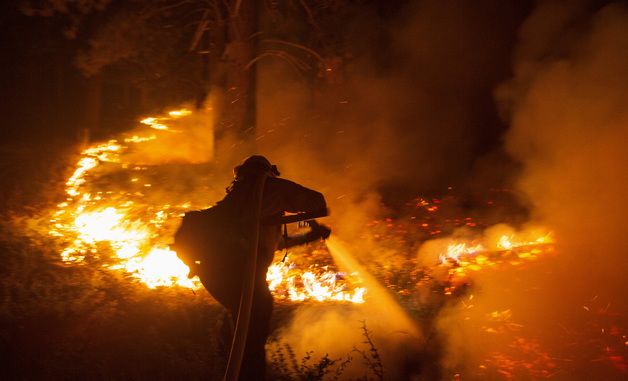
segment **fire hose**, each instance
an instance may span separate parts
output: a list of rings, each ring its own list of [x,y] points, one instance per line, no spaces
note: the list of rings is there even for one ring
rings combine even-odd
[[[328,227],[318,224],[313,218],[327,216],[329,210],[325,209],[285,216],[275,217],[262,220],[261,216],[264,188],[267,177],[265,174],[259,177],[255,185],[255,205],[251,228],[254,229],[251,233],[250,259],[245,266],[242,288],[235,329],[227,366],[223,381],[236,381],[239,376],[247,340],[257,273],[257,263],[260,225],[268,225],[285,224],[304,221],[311,227],[311,233],[292,239],[289,243],[286,236],[281,247],[286,248],[307,243],[322,238],[328,238],[331,231]]]
[[[252,239],[250,248],[251,252],[250,258],[245,269],[240,300],[232,344],[224,377],[224,381],[235,381],[238,379],[242,362],[248,334],[254,292],[257,262],[259,238],[259,232],[264,186],[267,178],[266,174],[259,176],[255,186],[255,206],[252,226],[253,230],[251,235]]]

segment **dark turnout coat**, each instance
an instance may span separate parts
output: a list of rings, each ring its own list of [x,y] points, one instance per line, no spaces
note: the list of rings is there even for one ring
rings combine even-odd
[[[257,207],[255,185],[258,180],[254,175],[234,182],[224,199],[211,208],[186,214],[183,224],[175,236],[175,249],[179,255],[199,277],[205,287],[213,297],[229,310],[235,323],[238,312],[246,263],[250,260],[251,250],[253,216]],[[249,330],[240,377],[241,380],[253,379],[258,380],[263,379],[265,364],[264,346],[268,335],[273,302],[266,280],[266,275],[281,237],[281,224],[271,225],[261,223],[259,227],[255,281]],[[285,179],[273,177],[268,177],[265,182],[261,207],[261,221],[282,215],[286,212],[310,212],[326,209],[326,203],[322,194]]]
[[[251,235],[248,226],[252,223],[253,209],[257,207],[255,201],[254,178],[235,184],[226,197],[210,209],[215,215],[204,229],[205,241],[203,247],[205,253],[196,269],[203,283],[211,294],[226,307],[235,312],[239,298],[245,261],[249,260]],[[326,208],[326,203],[322,194],[285,179],[268,177],[264,186],[261,210],[261,221],[282,215],[286,212],[307,212],[320,210]],[[261,223],[259,229],[259,237],[257,255],[258,278],[265,283],[265,274],[273,259],[274,254],[281,236],[281,226]]]

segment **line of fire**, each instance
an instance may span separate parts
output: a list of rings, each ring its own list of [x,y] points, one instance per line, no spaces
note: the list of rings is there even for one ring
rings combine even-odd
[[[628,242],[623,228],[628,204],[628,107],[628,7],[621,1],[585,1],[285,0],[126,1],[14,0],[2,5],[2,93],[0,155],[0,380],[411,380],[623,380],[628,378],[628,304],[625,271],[628,266]]]

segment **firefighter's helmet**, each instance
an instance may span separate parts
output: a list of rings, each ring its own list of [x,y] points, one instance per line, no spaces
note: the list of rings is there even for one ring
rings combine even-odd
[[[270,161],[265,157],[261,155],[252,155],[243,161],[243,163],[239,165],[234,168],[234,175],[236,178],[245,176],[250,175],[255,175],[266,174],[270,176],[275,177],[280,176],[280,172],[278,170],[276,165],[272,165]]]

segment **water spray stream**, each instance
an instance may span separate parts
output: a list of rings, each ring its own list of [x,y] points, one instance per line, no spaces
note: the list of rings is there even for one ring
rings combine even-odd
[[[330,253],[337,265],[342,269],[349,272],[357,272],[368,290],[368,298],[370,299],[369,308],[375,308],[385,316],[387,320],[394,323],[396,330],[405,332],[409,335],[417,338],[421,337],[419,330],[416,324],[407,314],[385,287],[380,284],[374,276],[369,273],[366,269],[355,257],[341,240],[332,236],[326,241]]]

